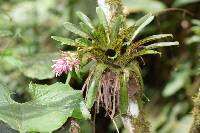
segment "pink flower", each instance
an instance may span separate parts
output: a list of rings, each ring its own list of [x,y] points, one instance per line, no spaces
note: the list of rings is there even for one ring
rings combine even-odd
[[[66,73],[69,71],[72,71],[74,66],[75,70],[78,70],[80,62],[78,59],[72,56],[72,57],[64,55],[61,59],[53,60],[54,65],[52,65],[53,71],[54,74],[55,72],[56,77],[60,76],[63,72]]]
[[[80,61],[81,60],[75,59],[73,62],[73,63],[75,70],[78,70],[79,69]]]

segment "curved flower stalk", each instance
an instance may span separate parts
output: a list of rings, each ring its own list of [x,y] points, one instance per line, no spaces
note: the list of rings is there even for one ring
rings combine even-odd
[[[88,63],[86,66],[90,65],[89,75],[83,87],[84,91],[86,88],[86,104],[89,109],[95,104],[97,113],[100,106],[104,107],[108,115],[112,118],[119,114],[121,116],[124,123],[130,133],[142,133],[140,132],[149,133],[148,123],[145,119],[145,116],[143,110],[141,98],[143,94],[143,82],[138,61],[138,56],[140,59],[143,55],[158,54],[162,54],[155,50],[160,47],[179,45],[179,42],[156,42],[160,39],[174,37],[170,34],[165,34],[153,35],[137,41],[136,40],[139,34],[147,25],[153,21],[154,17],[152,14],[147,14],[130,27],[126,27],[124,23],[125,18],[121,15],[116,15],[110,22],[110,17],[105,14],[107,10],[101,4],[99,0],[100,6],[103,8],[97,7],[96,10],[99,21],[95,26],[88,17],[80,12],[76,12],[81,21],[80,24],[80,28],[78,28],[74,25],[68,22],[63,25],[67,30],[79,36],[77,39],[73,40],[72,39],[54,36],[52,38],[60,42],[64,45],[69,45],[77,48],[79,58],[83,57],[88,59]]]

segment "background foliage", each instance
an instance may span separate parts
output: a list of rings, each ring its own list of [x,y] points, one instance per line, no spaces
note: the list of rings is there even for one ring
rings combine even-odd
[[[199,0],[164,0],[160,1],[152,0],[123,0],[124,5],[130,13],[128,17],[127,24],[133,24],[136,19],[149,12],[156,14],[156,19],[146,29],[141,36],[142,37],[149,35],[161,33],[171,33],[175,36],[174,38],[180,42],[180,46],[176,48],[174,47],[161,50],[163,54],[161,58],[157,56],[143,57],[146,65],[142,65],[145,88],[145,96],[143,97],[145,105],[146,113],[151,124],[151,130],[155,133],[188,133],[192,123],[192,116],[191,111],[193,103],[191,98],[195,97],[200,86],[200,51],[200,13],[199,8],[200,4]],[[97,18],[95,14],[96,1],[92,0],[28,0],[0,0],[0,63],[1,67],[0,72],[0,84],[6,85],[5,94],[8,90],[16,93],[10,95],[15,101],[23,103],[31,100],[28,87],[30,82],[42,84],[52,84],[56,82],[64,82],[66,77],[55,78],[51,71],[51,60],[59,56],[56,52],[60,49],[65,50],[72,50],[72,48],[59,45],[50,37],[54,35],[59,36],[70,36],[71,38],[75,37],[63,28],[63,23],[67,21],[78,23],[75,11],[82,11],[95,22]],[[97,116],[96,132],[101,132],[103,128],[107,132],[115,132],[115,128],[109,118],[104,118],[100,112]],[[92,128],[92,122],[87,122],[79,121],[82,132],[89,133]],[[80,89],[83,82],[74,77],[70,83],[73,88]],[[16,132],[3,123],[0,123],[0,127],[1,131],[5,131],[11,133]],[[54,132],[67,132],[67,123],[63,127]],[[122,123],[117,123],[121,131],[123,131]]]

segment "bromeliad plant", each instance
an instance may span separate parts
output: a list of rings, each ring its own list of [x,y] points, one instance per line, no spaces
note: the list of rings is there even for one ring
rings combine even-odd
[[[177,45],[180,43],[176,42],[156,42],[160,39],[174,37],[170,34],[165,34],[153,35],[140,40],[136,40],[140,32],[149,24],[153,21],[154,17],[152,14],[147,14],[130,27],[126,27],[125,22],[125,17],[117,10],[122,8],[119,6],[112,6],[109,2],[104,4],[99,2],[100,7],[95,8],[99,19],[98,23],[94,25],[88,17],[81,12],[76,12],[81,21],[80,24],[80,29],[70,22],[66,22],[64,26],[67,30],[79,36],[77,39],[73,40],[69,38],[54,36],[52,38],[62,43],[60,44],[76,47],[79,60],[83,58],[87,58],[87,63],[81,65],[84,67],[90,67],[88,76],[83,87],[83,92],[86,92],[85,101],[86,101],[86,105],[90,110],[95,104],[95,108],[98,113],[100,106],[104,107],[107,113],[112,119],[119,114],[124,122],[125,127],[131,132],[149,132],[148,127],[148,122],[146,122],[142,108],[141,98],[143,94],[143,82],[139,65],[138,60],[142,58],[143,55],[156,54],[162,54],[154,49],[161,47]],[[61,72],[66,72],[65,69]],[[108,12],[111,10],[112,8],[112,12]],[[113,12],[114,8],[116,12]]]

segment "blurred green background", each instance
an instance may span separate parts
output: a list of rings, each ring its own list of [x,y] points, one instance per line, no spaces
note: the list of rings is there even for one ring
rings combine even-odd
[[[180,42],[180,47],[163,48],[159,50],[163,52],[162,57],[156,56],[149,56],[144,57],[145,65],[141,63],[145,86],[145,94],[143,97],[147,117],[151,124],[151,131],[154,133],[188,133],[193,121],[191,111],[193,106],[192,100],[197,94],[200,83],[200,9],[200,0],[123,0],[125,8],[129,13],[127,21],[127,25],[132,24],[139,18],[146,13],[152,12],[156,15],[156,19],[145,29],[140,37],[161,33],[171,33],[175,36],[175,40]],[[8,86],[10,90],[16,93],[13,97],[17,102],[24,102],[30,99],[26,92],[29,82],[44,84],[51,84],[58,81],[64,81],[66,77],[62,76],[55,79],[51,69],[51,60],[57,57],[57,51],[71,49],[66,47],[61,46],[51,38],[52,35],[63,36],[69,36],[73,38],[73,36],[63,28],[63,23],[69,21],[73,23],[78,23],[75,11],[82,11],[95,22],[96,20],[95,9],[97,5],[95,0],[0,0],[0,77],[0,83]],[[110,120],[101,113],[97,115],[96,130],[97,133],[111,133],[116,131]],[[83,133],[88,133],[92,132],[92,122],[79,121]],[[6,125],[0,122],[0,133],[16,133]],[[81,89],[81,83],[75,86],[76,80],[70,83],[77,89]],[[60,133],[64,133],[68,131],[64,127],[55,132]],[[118,123],[121,132],[123,132],[122,124]]]

